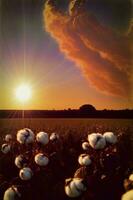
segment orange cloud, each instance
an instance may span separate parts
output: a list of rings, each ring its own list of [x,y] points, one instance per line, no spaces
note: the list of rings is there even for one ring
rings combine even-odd
[[[114,95],[122,96],[127,98],[130,96],[131,82],[131,73],[132,61],[131,46],[129,36],[123,35],[116,32],[109,27],[104,26],[100,24],[96,17],[89,13],[85,11],[84,7],[79,6],[78,7],[76,3],[79,1],[74,1],[73,2],[70,14],[63,13],[58,7],[58,2],[55,3],[55,1],[50,0],[46,2],[44,12],[45,29],[50,33],[53,38],[55,38],[59,45],[61,50],[65,53],[67,57],[74,61],[84,74],[88,81],[95,87],[101,91]],[[81,1],[83,6],[83,1]]]

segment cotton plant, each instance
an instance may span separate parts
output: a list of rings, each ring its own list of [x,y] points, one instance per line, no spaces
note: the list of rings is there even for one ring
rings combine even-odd
[[[3,200],[13,200],[21,198],[23,196],[23,192],[19,190],[19,186],[22,184],[25,188],[32,183],[32,180],[39,175],[39,181],[42,176],[42,171],[44,176],[49,176],[49,172],[52,168],[55,172],[55,166],[60,167],[57,164],[61,157],[56,156],[56,151],[60,149],[61,145],[57,142],[61,140],[56,132],[49,134],[43,131],[36,134],[29,128],[25,128],[18,131],[15,138],[9,134],[5,137],[4,142],[1,147],[1,151],[4,158],[9,156],[13,158],[13,165],[17,172],[17,180],[20,184],[16,184],[15,180],[10,182],[4,194]],[[101,187],[100,184],[105,184],[108,179],[112,176],[119,173],[119,167],[120,169],[118,151],[117,152],[118,137],[112,132],[106,132],[104,133],[89,133],[86,140],[81,144],[82,150],[81,154],[77,155],[77,162],[78,168],[75,172],[73,176],[64,180],[64,194],[69,198],[82,198],[82,195],[86,195],[91,189],[89,188]],[[128,182],[131,186],[133,182],[133,173],[128,178]],[[123,194],[122,199],[123,200],[132,193],[128,194]],[[58,158],[56,163],[51,162],[53,158]],[[60,162],[65,158],[63,156]],[[10,164],[7,168],[10,169]],[[56,182],[56,177],[54,175],[55,179]]]
[[[28,182],[32,181],[32,179],[38,172],[39,171],[43,170],[47,170],[51,157],[52,152],[49,153],[47,150],[47,146],[51,146],[52,144],[55,140],[59,140],[59,135],[54,133],[52,133],[49,137],[49,134],[45,132],[42,131],[36,134],[30,129],[28,128],[24,128],[20,130],[16,133],[16,138],[11,135],[12,134],[7,134],[4,139],[4,145],[3,143],[1,147],[1,151],[6,159],[6,156],[8,161],[8,156],[10,153],[10,159],[11,157],[14,161],[14,167],[18,173],[18,177],[13,177],[13,181],[11,179],[11,184],[16,179],[16,180],[20,179],[22,182],[22,184],[26,184]],[[17,198],[21,197],[21,193],[19,192],[17,187],[16,185],[10,185],[10,183],[9,182],[10,187],[5,191],[4,195],[3,200],[14,200]],[[10,168],[10,164],[12,164],[13,163],[9,163],[8,168]]]
[[[95,187],[94,183],[93,178],[97,180],[99,182],[104,180],[107,176],[108,175],[103,173],[103,172],[107,164],[109,167],[108,158],[110,163],[113,156],[115,159],[118,159],[117,155],[116,158],[115,156],[117,152],[114,151],[116,143],[117,143],[117,138],[113,132],[107,132],[103,133],[94,133],[88,134],[87,141],[85,141],[81,144],[83,152],[85,153],[80,154],[78,158],[78,161],[79,167],[74,174],[73,178],[66,179],[65,184],[65,192],[68,197],[72,198],[77,197],[83,195],[83,194],[86,190],[82,189],[81,190],[79,185],[78,187],[78,183],[80,185],[84,183],[85,185],[81,187],[82,188],[86,188],[90,187],[90,184],[94,185],[91,187]],[[111,172],[105,171],[109,174]],[[79,190],[75,189],[79,187]],[[117,165],[115,169],[117,169]]]
[[[89,146],[96,150],[104,149],[107,145],[112,144],[112,145],[117,143],[117,139],[116,135],[112,132],[106,132],[102,134],[100,133],[94,133],[88,134],[87,140],[89,141],[87,141],[82,143],[82,146],[83,150],[88,150],[89,148]]]

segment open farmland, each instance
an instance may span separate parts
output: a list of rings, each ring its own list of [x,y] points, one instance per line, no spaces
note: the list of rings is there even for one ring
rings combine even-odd
[[[133,129],[133,120],[131,119],[61,119],[37,119],[16,119],[10,118],[12,119],[0,119],[0,129],[1,137],[3,134],[12,133],[16,133],[17,130],[21,128],[27,127],[32,129],[32,130],[36,131],[45,130],[43,131],[51,132],[55,131],[63,135],[70,131],[71,132],[75,133],[74,134],[83,136],[89,133],[88,132],[88,131],[93,132],[98,131],[102,132],[106,130],[110,131],[114,131],[117,132],[119,128],[120,129],[122,130],[125,129]]]
[[[28,200],[34,200],[38,199],[41,200],[45,199],[48,200],[52,200],[56,197],[57,200],[67,200],[72,199],[65,195],[64,190],[64,182],[66,178],[73,177],[76,170],[81,167],[78,163],[78,156],[84,152],[81,146],[82,142],[86,141],[88,133],[98,132],[103,133],[106,131],[111,131],[118,135],[123,135],[120,140],[120,145],[118,145],[118,149],[120,149],[122,160],[121,160],[123,172],[120,171],[121,177],[112,175],[109,180],[106,180],[100,183],[102,185],[94,186],[97,191],[93,191],[96,196],[94,198],[88,196],[91,195],[87,192],[78,198],[78,200],[88,200],[88,198],[91,200],[103,200],[103,196],[105,196],[105,199],[112,200],[120,200],[120,196],[123,194],[124,190],[122,187],[122,182],[124,179],[126,170],[129,168],[132,169],[133,165],[132,155],[133,151],[133,143],[132,139],[133,131],[133,120],[123,119],[122,120],[116,119],[22,119],[1,119],[0,122],[1,144],[3,143],[3,139],[5,134],[11,134],[15,136],[18,130],[22,128],[27,127],[31,129],[36,133],[40,131],[44,131],[50,134],[53,132],[55,132],[59,134],[61,138],[61,145],[58,147],[57,145],[57,155],[54,159],[50,164],[48,168],[39,171],[35,169],[37,175],[33,176],[32,180],[27,183],[23,182],[18,179],[14,179],[18,173],[18,169],[17,169],[9,163],[15,162],[8,157],[9,161],[8,162],[1,154],[0,166],[1,164],[0,170],[3,171],[4,176],[3,179],[5,184],[0,189],[0,198],[2,199],[3,194],[6,189],[10,186],[10,182],[17,185],[21,185],[22,197],[21,199]],[[92,152],[92,156],[101,156],[91,150]],[[1,163],[6,160],[6,167]],[[111,192],[111,194],[108,198],[108,192]],[[51,150],[46,148],[47,153]],[[10,172],[7,177],[7,171]],[[109,151],[112,152],[109,146]],[[110,184],[113,186],[110,189]],[[106,188],[106,192],[105,193],[104,188]],[[112,166],[110,166],[110,167],[112,171]],[[92,179],[92,185],[94,184]],[[33,168],[35,167],[33,163]]]

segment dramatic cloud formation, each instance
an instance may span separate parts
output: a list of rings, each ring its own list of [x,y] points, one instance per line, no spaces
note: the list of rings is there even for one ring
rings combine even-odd
[[[69,58],[74,61],[81,70],[85,75],[89,82],[98,89],[103,92],[109,93],[109,94],[122,96],[128,98],[131,96],[131,85],[132,79],[131,75],[132,69],[132,52],[131,48],[132,26],[131,24],[129,28],[128,33],[123,34],[115,30],[109,26],[106,26],[100,22],[96,16],[87,10],[87,6],[89,6],[89,0],[74,0],[68,1],[68,9],[67,11],[61,8],[61,1],[57,0],[48,0],[45,5],[44,13],[45,27],[48,32],[56,39],[59,44],[60,48],[67,56]]]

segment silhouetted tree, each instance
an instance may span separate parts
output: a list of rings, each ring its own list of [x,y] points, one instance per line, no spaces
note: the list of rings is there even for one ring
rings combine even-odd
[[[96,109],[93,105],[87,104],[83,105],[79,108],[80,111],[85,112],[95,112],[96,110]]]

